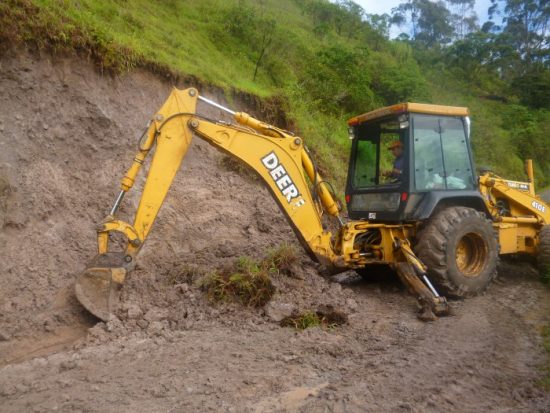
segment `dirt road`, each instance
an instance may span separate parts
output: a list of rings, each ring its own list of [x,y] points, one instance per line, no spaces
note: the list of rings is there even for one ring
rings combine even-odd
[[[484,296],[452,303],[456,315],[427,324],[416,320],[414,299],[395,281],[369,282],[348,274],[331,281],[318,275],[312,263],[304,256],[295,277],[279,275],[273,279],[278,291],[272,303],[262,309],[247,309],[231,304],[212,306],[189,276],[191,270],[203,273],[226,264],[241,255],[262,256],[268,248],[295,238],[268,194],[258,183],[227,169],[222,156],[203,143],[194,143],[140,258],[140,266],[125,285],[122,306],[113,322],[98,324],[77,305],[72,292],[74,278],[94,252],[94,225],[102,219],[117,192],[117,181],[131,159],[140,128],[168,94],[169,87],[148,73],[136,72],[117,80],[99,76],[87,63],[71,58],[53,61],[49,56],[37,57],[22,53],[0,57],[0,278],[0,407],[1,412],[41,411],[141,412],[226,411],[473,412],[550,412],[550,395],[538,385],[546,359],[538,330],[550,319],[550,290],[538,282],[536,273],[528,264],[503,264],[497,281]],[[331,329],[315,328],[301,331],[280,327],[276,321],[283,311],[313,309],[329,304],[348,314],[348,324]],[[128,216],[137,203],[137,191],[128,197],[122,213]]]

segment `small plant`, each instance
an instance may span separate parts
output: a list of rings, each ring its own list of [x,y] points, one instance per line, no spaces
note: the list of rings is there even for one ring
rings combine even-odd
[[[264,260],[265,265],[285,275],[293,275],[292,267],[297,261],[299,256],[297,251],[294,245],[288,243],[284,243],[279,246],[268,251],[268,255]]]
[[[292,327],[296,329],[303,330],[312,327],[320,326],[322,324],[322,320],[316,313],[309,311],[305,311],[305,312],[287,317],[282,320],[280,324],[283,327]]]
[[[214,272],[206,276],[201,283],[201,287],[206,291],[210,301],[215,302],[226,301],[230,300],[239,302],[243,305],[251,307],[260,307],[266,304],[271,298],[275,292],[275,288],[271,281],[268,268],[248,257],[240,257],[235,262],[233,267]]]
[[[246,306],[261,307],[269,301],[275,292],[275,288],[271,281],[270,275],[278,273],[292,276],[292,266],[298,259],[298,254],[296,249],[293,245],[285,243],[268,251],[267,257],[259,261],[246,256],[239,257],[234,262],[232,266],[209,274],[201,280],[200,287],[206,291],[211,302],[230,301],[236,301]],[[197,273],[195,269],[189,268],[193,280]]]
[[[314,312],[309,310],[305,311],[301,313],[297,313],[283,319],[280,324],[283,327],[292,327],[300,330],[304,330],[311,327],[315,327],[319,326],[330,329],[334,328],[347,322],[347,317],[345,314],[335,310],[330,306],[325,306],[327,307]]]

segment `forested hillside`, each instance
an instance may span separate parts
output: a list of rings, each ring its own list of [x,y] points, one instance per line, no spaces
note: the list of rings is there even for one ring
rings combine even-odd
[[[406,0],[389,15],[373,15],[350,0],[334,2],[319,0],[210,0],[206,1],[176,0],[153,2],[145,0],[4,0],[0,5],[0,45],[21,44],[58,53],[73,50],[95,61],[104,73],[123,73],[135,67],[145,67],[163,74],[181,74],[232,91],[246,92],[282,106],[293,128],[303,135],[321,162],[323,171],[342,186],[346,170],[348,143],[345,120],[351,116],[384,105],[406,100],[468,106],[472,111],[474,148],[478,165],[490,166],[499,174],[523,179],[523,159],[534,157],[539,185],[550,185],[550,78],[547,28],[550,8],[545,0],[492,0],[489,22],[479,22],[472,11],[474,0],[453,0],[434,2],[426,0]],[[388,39],[391,26],[400,27],[404,33],[394,40]]]

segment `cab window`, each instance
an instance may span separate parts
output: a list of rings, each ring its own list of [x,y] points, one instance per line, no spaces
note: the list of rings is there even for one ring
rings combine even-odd
[[[474,178],[463,120],[458,118],[423,115],[413,115],[413,121],[414,182],[417,190],[456,189],[474,189]]]
[[[353,165],[352,182],[353,188],[369,188],[384,185],[395,185],[400,183],[400,177],[392,176],[388,173],[393,170],[395,159],[391,151],[387,149],[393,144],[399,142],[404,145],[408,123],[399,123],[397,117],[379,122],[362,125],[358,133],[358,138],[355,143]],[[405,154],[403,150],[401,165],[404,165]]]

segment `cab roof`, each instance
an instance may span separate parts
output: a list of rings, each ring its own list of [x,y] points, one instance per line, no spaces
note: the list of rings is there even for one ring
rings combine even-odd
[[[406,102],[390,106],[385,107],[359,115],[348,120],[348,126],[354,126],[364,122],[393,115],[410,112],[415,113],[439,115],[452,116],[469,116],[469,112],[468,108],[464,107],[447,106],[439,105]]]

